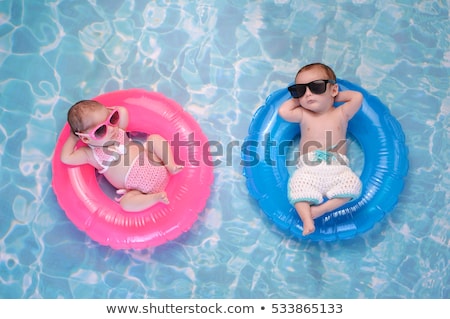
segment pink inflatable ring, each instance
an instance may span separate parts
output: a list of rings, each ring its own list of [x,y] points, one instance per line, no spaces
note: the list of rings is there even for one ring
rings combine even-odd
[[[171,143],[175,158],[185,167],[180,173],[171,176],[166,189],[170,204],[159,203],[144,211],[136,213],[125,212],[118,203],[109,197],[99,185],[94,168],[89,165],[73,167],[63,164],[60,160],[61,149],[70,132],[67,122],[57,142],[52,164],[53,176],[52,185],[58,201],[68,218],[91,238],[101,244],[116,249],[141,249],[162,244],[177,237],[190,228],[204,208],[210,193],[210,186],[213,180],[213,167],[209,158],[209,151],[207,139],[194,119],[175,102],[158,93],[137,89],[131,89],[103,94],[93,99],[107,106],[125,106],[129,112],[130,122],[126,130],[160,135],[169,141],[175,141],[179,143]]]

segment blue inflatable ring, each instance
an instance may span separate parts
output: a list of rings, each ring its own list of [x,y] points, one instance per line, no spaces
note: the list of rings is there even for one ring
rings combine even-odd
[[[362,106],[349,123],[348,131],[359,143],[364,154],[364,165],[360,178],[363,184],[361,196],[339,208],[315,220],[316,232],[305,237],[302,235],[303,225],[294,208],[288,201],[287,186],[289,175],[285,150],[287,143],[300,135],[299,124],[286,122],[278,116],[278,107],[291,96],[287,89],[277,90],[267,97],[265,104],[258,109],[253,118],[249,128],[248,135],[242,147],[241,156],[247,187],[251,196],[257,200],[261,209],[280,229],[297,238],[315,241],[332,241],[352,238],[370,229],[395,207],[403,187],[408,168],[407,148],[403,131],[398,121],[390,114],[389,110],[380,100],[363,89],[347,81],[338,79],[340,90],[355,90],[361,92],[364,97]]]

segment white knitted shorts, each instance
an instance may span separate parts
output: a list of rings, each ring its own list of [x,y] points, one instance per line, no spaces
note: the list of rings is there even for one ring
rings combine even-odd
[[[325,153],[328,158],[324,159],[322,154],[319,159],[317,151],[301,155],[296,169],[290,178],[288,184],[288,199],[292,205],[298,202],[308,202],[315,205],[322,203],[325,195],[328,199],[335,198],[356,198],[360,196],[362,185],[360,179],[351,169],[348,165],[348,158],[344,155],[320,151],[323,155]]]

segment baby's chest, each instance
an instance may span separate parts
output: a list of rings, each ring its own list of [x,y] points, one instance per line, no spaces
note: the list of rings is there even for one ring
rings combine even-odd
[[[338,134],[338,133],[342,133],[346,131],[347,127],[346,123],[338,119],[321,118],[323,119],[317,120],[313,119],[304,121],[301,125],[301,129],[303,134],[319,135],[325,134],[326,132],[330,132]]]
[[[143,157],[147,156],[147,152],[146,148],[143,144],[139,143],[129,143],[124,145],[124,152],[120,154],[119,161],[123,166],[129,166],[138,156]]]

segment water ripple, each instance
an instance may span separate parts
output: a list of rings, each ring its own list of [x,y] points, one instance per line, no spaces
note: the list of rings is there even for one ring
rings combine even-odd
[[[397,1],[382,4],[369,1],[341,1],[334,4],[320,0],[313,3],[286,0],[270,1],[118,1],[102,2],[57,0],[48,2],[5,0],[0,3],[0,189],[2,200],[0,204],[0,297],[7,298],[448,298],[450,229],[449,224],[449,96],[448,3],[422,0],[410,6]],[[402,125],[409,149],[410,171],[396,209],[367,233],[353,240],[334,243],[310,243],[289,238],[268,220],[248,193],[242,173],[239,149],[255,110],[262,104],[269,93],[290,83],[300,65],[320,60],[333,66],[338,76],[360,84],[383,101]],[[51,161],[57,137],[66,120],[66,112],[72,103],[108,91],[133,87],[158,91],[177,101],[196,119],[215,147],[215,180],[206,208],[189,231],[165,245],[140,251],[115,251],[94,242],[68,220],[58,204],[51,185]],[[358,158],[353,163],[360,170],[363,164],[360,147],[353,143],[349,152]]]

